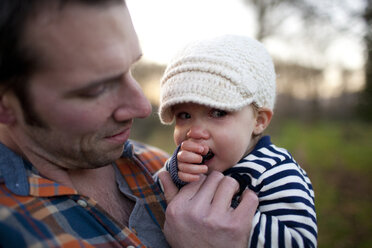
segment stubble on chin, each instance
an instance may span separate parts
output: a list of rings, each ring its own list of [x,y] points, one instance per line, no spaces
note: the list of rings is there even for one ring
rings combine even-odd
[[[93,150],[83,152],[83,158],[86,164],[89,168],[98,168],[106,166],[113,163],[118,159],[120,158],[123,152],[124,146],[124,144],[120,145],[122,146],[111,147],[99,149],[91,149]]]

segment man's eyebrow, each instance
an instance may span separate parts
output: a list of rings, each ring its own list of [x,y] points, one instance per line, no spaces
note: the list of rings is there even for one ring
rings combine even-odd
[[[92,81],[81,87],[73,90],[67,93],[66,96],[66,97],[70,97],[78,94],[83,92],[84,91],[91,89],[100,85],[103,84],[120,80],[126,72],[120,72],[120,73],[109,76],[105,78],[99,79],[95,81]],[[142,57],[142,52],[137,58],[133,60],[132,66],[136,64]]]
[[[105,78],[94,81],[92,81],[85,87],[81,87],[84,88],[89,88],[97,86],[101,84],[104,84],[110,82],[116,81],[121,79],[125,73],[124,72],[120,72],[120,73],[109,76]]]
[[[100,85],[121,80],[121,79],[125,73],[121,72],[120,73],[109,76],[105,78],[99,79],[95,81],[91,81],[85,85],[80,87],[81,88],[74,89],[70,91],[65,94],[66,97],[71,97],[79,94],[82,93],[87,90],[92,89],[99,86]]]

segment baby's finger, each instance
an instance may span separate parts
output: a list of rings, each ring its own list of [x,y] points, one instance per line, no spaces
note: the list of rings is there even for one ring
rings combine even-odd
[[[189,182],[187,183],[198,181],[200,177],[198,174],[194,174],[184,173],[180,171],[179,170],[178,175],[179,179],[185,182]]]
[[[202,156],[199,154],[193,152],[187,151],[179,151],[177,154],[177,156],[178,162],[189,163],[191,164],[200,163],[202,162]]]
[[[205,165],[191,164],[187,163],[183,163],[179,162],[178,165],[179,172],[180,171],[185,173],[196,174],[203,174],[207,173],[208,169],[209,168]]]
[[[208,151],[208,147],[199,143],[197,143],[191,140],[186,140],[182,142],[181,146],[181,150],[189,151],[192,152],[205,155]]]

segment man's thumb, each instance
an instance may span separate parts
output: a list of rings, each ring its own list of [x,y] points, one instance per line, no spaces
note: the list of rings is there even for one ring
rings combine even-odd
[[[158,177],[159,177],[161,186],[164,193],[165,198],[167,202],[168,205],[177,194],[179,190],[173,182],[170,176],[169,172],[165,171],[161,171],[163,172],[159,172]]]

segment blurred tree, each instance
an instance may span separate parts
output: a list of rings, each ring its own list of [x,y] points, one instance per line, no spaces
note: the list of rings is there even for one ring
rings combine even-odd
[[[313,1],[307,0],[243,0],[249,7],[253,8],[256,15],[256,25],[257,27],[256,38],[262,42],[265,38],[276,36],[282,38],[290,38],[289,35],[296,39],[309,36],[312,37],[312,40],[322,37],[326,32],[322,31],[329,27],[331,22],[330,7],[334,8],[333,1],[323,1],[317,0]],[[333,38],[327,29],[327,42],[317,42],[317,45],[323,46],[330,43]],[[291,33],[297,26],[296,34]],[[312,44],[316,44],[313,41]]]
[[[365,77],[365,87],[362,93],[359,104],[359,114],[363,119],[368,121],[372,121],[372,0],[367,0],[367,5],[364,12],[363,17],[365,24],[367,27],[364,37],[365,42],[366,46],[366,50]]]
[[[270,36],[276,35],[280,33],[282,29],[283,23],[296,13],[297,14],[303,15],[303,20],[314,19],[313,17],[318,13],[314,10],[314,6],[309,2],[305,0],[242,0],[255,10],[257,23],[257,27],[256,38],[261,41]]]
[[[262,41],[274,37],[285,42],[295,49],[295,45],[301,45],[305,44],[311,48],[301,49],[311,55],[309,56],[302,54],[307,62],[314,60],[313,64],[319,68],[327,66],[326,50],[339,38],[344,37],[355,40],[360,43],[364,44],[366,50],[365,63],[366,84],[359,110],[360,109],[363,116],[372,121],[372,31],[372,0],[329,0],[325,1],[321,0],[243,0],[249,7],[253,8],[256,18],[257,29],[256,38]],[[313,95],[314,105],[318,104],[316,101],[317,95]],[[309,87],[314,87],[314,85],[309,85]]]
[[[293,43],[299,45],[303,42],[310,46],[315,46],[316,51],[324,55],[324,51],[333,44],[334,41],[342,37],[347,37],[361,40],[366,30],[370,31],[371,27],[367,23],[368,16],[366,7],[372,0],[270,0],[243,0],[247,5],[253,9],[256,16],[256,39],[263,41],[268,38],[276,38],[287,41],[293,40]],[[365,19],[366,25],[362,25]],[[306,52],[311,52],[307,49]]]

